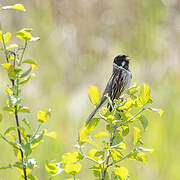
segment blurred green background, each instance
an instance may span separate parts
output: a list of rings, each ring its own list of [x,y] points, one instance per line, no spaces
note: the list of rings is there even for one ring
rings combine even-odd
[[[47,160],[57,159],[60,162],[62,153],[73,151],[73,146],[77,140],[77,134],[78,130],[86,119],[93,108],[88,99],[87,93],[89,85],[95,85],[99,87],[102,92],[107,80],[111,74],[112,68],[112,63],[114,56],[123,53],[128,54],[132,59],[130,67],[133,74],[133,82],[140,84],[144,82],[151,86],[151,92],[154,102],[153,107],[162,108],[165,112],[162,119],[155,115],[150,116],[149,131],[144,134],[145,147],[155,148],[154,154],[150,155],[148,163],[144,164],[133,161],[129,161],[125,162],[129,168],[130,179],[137,180],[180,180],[180,157],[179,153],[180,149],[180,133],[179,129],[180,125],[180,113],[179,109],[180,105],[180,18],[180,0],[131,0],[121,1],[113,0],[109,1],[87,0],[20,0],[0,0],[0,6],[22,3],[28,9],[26,13],[15,11],[3,11],[0,15],[0,20],[4,31],[9,31],[13,33],[25,27],[33,27],[33,36],[40,36],[41,40],[30,44],[28,49],[24,57],[33,59],[38,62],[37,77],[23,88],[24,104],[30,107],[33,113],[27,116],[29,121],[36,127],[36,111],[46,108],[52,108],[52,118],[47,124],[48,129],[57,132],[57,140],[48,138],[33,152],[32,156],[37,158],[39,166],[34,172],[40,180],[44,180],[48,179],[43,163]],[[15,159],[12,151],[7,144],[0,140],[0,165],[11,163]],[[6,97],[3,89],[7,84],[7,75],[1,66],[0,71],[0,108],[4,106]],[[5,171],[0,171],[0,180],[17,179],[17,170],[7,170]],[[1,132],[7,128],[5,127],[13,126],[15,122],[9,115],[4,113],[4,117],[0,127]],[[82,171],[80,179],[93,179],[92,174],[87,170],[89,166],[85,166]],[[58,180],[66,178],[63,174],[54,178]],[[0,59],[1,65],[4,60],[1,52]]]

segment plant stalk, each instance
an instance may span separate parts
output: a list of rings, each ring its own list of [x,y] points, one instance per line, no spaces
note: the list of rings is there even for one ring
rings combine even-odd
[[[106,177],[107,170],[109,166],[108,166],[111,153],[110,149],[107,154],[106,163],[105,164],[106,166],[104,170],[102,180],[105,180],[105,175]],[[113,143],[115,136],[114,135],[116,131],[117,127],[118,126],[115,126],[113,131],[112,136],[110,140],[109,147],[111,147]]]
[[[20,125],[19,123],[19,119],[17,110],[17,106],[15,104],[15,110],[14,114],[16,122],[18,137],[20,146],[21,144],[22,146],[22,142],[21,133],[19,129]],[[24,155],[22,149],[20,149],[21,156],[22,162],[23,167],[24,179],[27,180],[26,166],[24,164]],[[12,83],[13,88],[15,85],[14,80],[11,81]]]

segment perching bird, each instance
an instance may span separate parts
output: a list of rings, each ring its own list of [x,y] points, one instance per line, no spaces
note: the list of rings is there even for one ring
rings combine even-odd
[[[128,86],[129,85],[132,78],[132,75],[130,70],[129,69],[129,59],[127,55],[119,55],[115,57],[113,63],[113,72],[108,82],[100,100],[93,112],[89,115],[88,119],[86,122],[87,125],[89,121],[91,120],[98,110],[105,102],[107,100],[106,94],[110,97],[111,101],[113,102],[114,99],[118,99],[122,94],[123,92]]]

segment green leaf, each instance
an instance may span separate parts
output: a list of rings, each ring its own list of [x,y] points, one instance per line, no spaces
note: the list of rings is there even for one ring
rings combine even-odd
[[[27,71],[23,72],[20,76],[20,78],[23,78],[29,75],[33,68],[31,67],[33,66],[30,66]]]
[[[114,140],[112,146],[114,146],[121,143],[123,141],[123,137],[122,137],[120,132],[117,131],[114,135]]]
[[[8,93],[6,94],[10,94],[13,95],[13,91],[9,88],[4,88],[4,90]]]
[[[13,107],[7,107],[9,106],[3,108],[3,112],[9,112],[11,114],[15,112],[15,108]]]
[[[31,125],[30,125],[29,121],[24,118],[22,121],[28,128],[32,131]]]
[[[18,128],[16,127],[9,127],[9,129],[8,127],[4,133],[4,137],[5,136],[11,132],[12,131],[14,131]]]
[[[131,152],[129,156],[130,159],[133,159],[144,163],[148,163],[147,162],[146,154],[143,152],[138,152],[134,151],[136,152]]]
[[[8,45],[6,49],[8,50],[14,48],[18,48],[18,45],[16,44],[10,44],[9,47]]]
[[[113,160],[113,161],[117,161],[119,159],[117,158],[122,158],[124,156],[117,150],[113,149],[111,152],[111,156]]]
[[[80,172],[81,168],[82,167],[80,163],[75,163],[77,164],[71,163],[69,163],[65,165],[64,170],[67,174],[75,175]]]
[[[116,168],[115,168],[114,172],[117,177],[118,175],[118,177],[122,179],[120,180],[126,180],[128,177],[128,169],[124,167],[119,167],[121,168],[118,167]]]
[[[142,114],[139,118],[140,121],[145,131],[146,130],[148,129],[148,122],[147,118],[143,115]]]
[[[28,176],[28,180],[38,180],[37,177],[30,174]],[[24,178],[23,177],[23,179],[24,179]]]
[[[26,165],[29,169],[33,169],[33,168],[37,167],[37,163],[35,159],[33,158],[29,159],[26,159],[25,163]]]
[[[160,118],[163,114],[165,112],[161,109],[149,108],[151,110],[157,112],[160,116]]]
[[[91,170],[94,172],[94,176],[97,177],[99,177],[101,172],[101,167],[100,169],[99,165],[96,164],[92,167],[88,169]]]
[[[20,106],[18,110],[18,112],[29,113],[30,113],[29,107]]]
[[[33,138],[31,142],[31,149],[34,149],[35,148],[42,142],[44,134],[44,131],[41,132],[34,137]]]
[[[16,72],[14,66],[11,65],[8,71],[8,76],[10,80],[16,80]]]
[[[2,121],[3,117],[1,113],[0,114],[0,123]]]
[[[0,166],[0,170],[5,170],[13,167],[12,166],[10,163],[9,165],[5,166]]]
[[[44,129],[44,136],[46,136],[56,139],[56,132],[48,132],[48,130],[46,129]]]
[[[136,146],[138,143],[141,137],[140,133],[140,129],[136,127],[134,127],[134,145]]]
[[[59,174],[64,171],[64,169],[60,167],[61,163],[57,163],[54,159],[54,161],[49,161],[51,162],[46,161],[45,166],[46,171],[51,175],[54,176]]]
[[[129,134],[129,127],[127,126],[122,126],[122,135],[125,136]]]
[[[15,163],[14,162],[13,167],[15,167],[22,175],[23,177],[24,175],[23,166],[21,161],[19,161]],[[30,168],[26,167],[26,174],[28,175],[32,170]]]
[[[12,9],[16,9],[22,11],[26,12],[24,11],[26,11],[23,5],[21,4],[16,4],[12,6]]]
[[[120,110],[127,110],[131,108],[134,104],[134,102],[131,98],[127,98],[124,104],[117,109]]]
[[[88,90],[88,92],[89,98],[92,103],[92,104],[97,105],[99,102],[101,96],[100,93],[99,89],[95,86],[91,86]]]
[[[107,121],[112,123],[115,119],[115,116],[113,115],[108,115],[107,117]]]
[[[35,75],[36,74],[31,74],[28,78],[20,82],[19,85],[24,85],[30,81]]]
[[[5,44],[8,42],[12,35],[10,32],[7,32],[7,33],[2,36],[4,36],[4,40]]]
[[[0,42],[3,43],[3,38],[2,40],[3,34],[2,30],[0,30],[0,31]],[[1,11],[1,7],[0,9]]]
[[[10,63],[5,63],[3,64],[2,64],[4,68],[8,70],[8,72],[11,67],[13,65]]]
[[[71,153],[65,153],[62,157],[62,163],[72,163],[80,161],[80,160],[84,158],[83,157],[80,153],[76,152],[73,152]]]
[[[104,131],[100,132],[98,132],[93,136],[97,138],[97,137],[101,137],[105,136],[108,137],[110,135],[106,132],[102,132]]]
[[[30,32],[25,29],[23,29],[21,30],[16,33],[16,37],[18,37],[20,39],[25,40],[23,41],[27,41],[31,40],[32,36]]]
[[[133,86],[128,89],[127,88],[127,93],[130,95],[137,93],[140,87],[137,86],[137,84],[134,84]]]
[[[37,114],[37,119],[40,123],[44,123],[48,121],[50,118],[51,113],[51,109],[46,109],[42,111],[39,111]]]
[[[23,28],[23,30],[30,33],[30,31],[31,33],[33,29],[31,28]]]
[[[16,5],[8,6],[4,6],[0,9],[5,10],[14,9],[22,11],[26,12],[24,11],[26,11],[23,5],[21,4],[14,4]]]
[[[120,143],[109,147],[111,148],[109,149],[118,148],[116,149],[126,150],[126,144],[123,142]]]
[[[37,63],[35,61],[28,59],[26,60],[25,61],[24,59],[23,64],[27,64],[34,65],[34,67],[37,67]]]
[[[149,104],[150,98],[150,89],[148,85],[144,83],[142,84],[144,85],[142,85],[140,93],[138,99],[136,99],[136,104],[139,106],[137,107],[141,107],[147,104],[148,102]]]
[[[98,123],[100,119],[98,118],[92,118],[91,121],[90,120],[88,124],[84,124],[83,126],[79,131],[79,144],[81,145],[85,142],[90,140],[88,137],[93,130],[94,130]]]
[[[32,149],[31,148],[30,143],[26,143],[28,144],[23,144],[22,143],[21,148],[23,152],[26,156],[27,157],[32,153]]]

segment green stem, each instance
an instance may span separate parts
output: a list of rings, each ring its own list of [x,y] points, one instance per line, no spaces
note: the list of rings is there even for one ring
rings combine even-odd
[[[107,166],[109,167],[114,165],[125,159],[129,156],[130,153],[128,154],[122,158],[117,161],[110,164]]]
[[[141,113],[145,110],[150,109],[148,108],[142,108],[141,110],[129,119],[126,121],[122,123],[121,123],[119,127],[120,127],[131,121],[131,120],[135,118]]]
[[[81,148],[80,147],[80,152],[84,157],[85,158],[96,163],[97,164],[99,164],[97,161],[91,158],[84,153],[83,153]]]
[[[14,146],[13,147],[19,150],[20,150],[16,145],[16,144],[12,142],[5,138],[5,136],[4,136],[0,133],[1,138],[9,144]]]
[[[34,137],[35,137],[39,130],[41,126],[41,124],[39,124],[38,127],[35,132],[31,139],[32,141]]]
[[[25,50],[27,46],[27,41],[25,41],[24,47],[22,51],[21,57],[19,63],[19,67],[21,65],[25,51]]]
[[[19,129],[20,126],[17,107],[16,105],[14,106],[15,110],[14,114],[17,128],[18,137],[20,145],[22,145],[22,140],[21,133]],[[24,164],[24,154],[22,150],[20,149],[21,156],[22,162],[23,167],[24,179],[27,180],[26,166]],[[15,85],[15,80],[11,80],[12,86],[13,87],[17,86],[18,89],[18,84],[19,79],[17,77],[17,83],[16,81],[17,84]],[[15,63],[14,64],[14,69],[15,67]],[[13,57],[16,58],[16,56]],[[15,59],[13,60],[15,61]]]
[[[107,154],[106,163],[105,164],[106,166],[104,170],[102,180],[105,180],[105,175],[106,177],[107,170],[109,166],[108,163],[109,165],[110,154],[111,156],[111,150],[109,150]],[[115,126],[110,140],[109,147],[111,147],[113,143],[115,136],[114,137],[117,128],[119,127]]]

